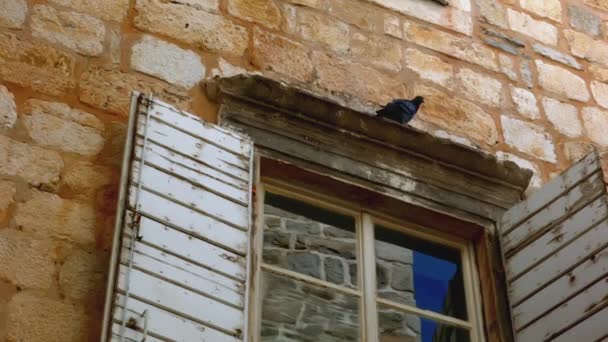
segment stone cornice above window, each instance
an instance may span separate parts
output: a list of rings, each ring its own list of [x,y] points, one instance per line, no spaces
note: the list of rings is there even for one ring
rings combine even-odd
[[[368,187],[381,187],[393,196],[428,207],[440,203],[440,207],[468,213],[494,221],[504,210],[520,200],[531,176],[531,172],[520,168],[514,163],[507,161],[499,161],[492,155],[432,135],[409,126],[402,126],[373,117],[370,113],[359,112],[304,90],[258,75],[239,75],[233,77],[214,80],[207,84],[208,94],[220,104],[220,123],[240,130],[252,137],[257,147],[275,156],[280,155],[295,163],[306,163],[345,175],[353,182],[360,182]]]

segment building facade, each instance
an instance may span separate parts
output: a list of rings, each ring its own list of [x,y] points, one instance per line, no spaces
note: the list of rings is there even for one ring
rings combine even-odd
[[[211,94],[210,81],[240,74],[259,75],[324,99],[329,103],[365,116],[392,99],[425,96],[425,104],[410,125],[427,139],[431,137],[514,163],[533,172],[528,195],[594,149],[607,146],[608,114],[608,2],[597,0],[207,0],[166,1],[158,0],[0,0],[0,341],[96,341],[102,332],[106,288],[119,196],[120,176],[132,91],[146,93],[212,123],[222,122],[221,108],[228,108],[225,121],[254,135],[254,130],[237,117],[239,107]],[[275,222],[264,245],[270,250],[267,263],[347,288],[355,286],[349,250],[322,247],[332,239],[347,244],[353,237],[337,229],[327,222],[312,224],[302,217],[268,213],[267,222]],[[410,261],[381,259],[376,281],[383,294],[407,299],[416,296]],[[259,325],[270,336],[284,336],[286,330],[319,337],[327,327],[286,315]],[[385,310],[384,328],[404,337],[420,333],[420,318]],[[376,129],[374,139],[398,146],[400,132],[388,124]],[[352,339],[348,326],[358,320],[353,313],[343,312],[341,337]],[[504,212],[521,198],[502,194],[493,199]],[[504,327],[486,335],[486,339],[508,339],[512,334]],[[507,298],[495,303],[498,317],[509,317]],[[491,213],[461,207],[481,217],[499,220],[499,209]],[[272,100],[272,107],[293,109],[290,104]],[[291,222],[305,229],[305,234],[289,230]],[[327,110],[339,122],[339,110]],[[521,178],[505,182],[521,186]],[[323,112],[318,104],[310,115]],[[289,325],[308,328],[304,333]],[[239,96],[262,101],[250,94]],[[370,116],[365,124],[374,125]]]

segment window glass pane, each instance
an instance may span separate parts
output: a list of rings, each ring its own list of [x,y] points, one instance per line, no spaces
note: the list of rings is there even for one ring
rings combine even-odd
[[[382,305],[378,305],[379,337],[379,342],[470,342],[470,333],[466,330],[444,324],[412,314],[408,314]]]
[[[414,305],[419,308],[425,309],[466,320],[467,318],[465,295],[462,273],[461,251],[441,245],[383,227],[376,226],[375,233],[375,245],[377,276],[377,287],[379,297],[403,304]]]
[[[271,193],[265,193],[264,219],[265,223],[263,256],[264,262],[343,286],[356,289],[357,279],[357,244],[354,218],[316,207],[308,204]]]
[[[261,341],[308,341],[313,342],[322,341],[326,342],[359,341],[359,302],[358,298],[331,290],[318,287],[268,272],[263,272],[262,297],[262,318]]]

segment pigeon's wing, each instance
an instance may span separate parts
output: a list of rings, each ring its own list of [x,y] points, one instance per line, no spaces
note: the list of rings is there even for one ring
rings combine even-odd
[[[406,100],[402,100],[399,104],[403,111],[410,115],[414,115],[417,110],[417,109],[416,105],[411,102]]]

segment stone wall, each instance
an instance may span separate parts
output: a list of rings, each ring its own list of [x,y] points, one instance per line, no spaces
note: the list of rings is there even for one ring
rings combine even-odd
[[[36,341],[94,340],[99,330],[100,305],[111,236],[119,168],[130,89],[149,92],[211,121],[216,121],[216,106],[209,102],[198,82],[214,76],[257,71],[301,86],[359,108],[373,109],[394,97],[424,96],[427,100],[414,126],[511,160],[535,171],[534,186],[543,183],[594,146],[608,147],[608,5],[602,0],[450,0],[447,8],[428,0],[0,0],[0,247],[0,339]]]

